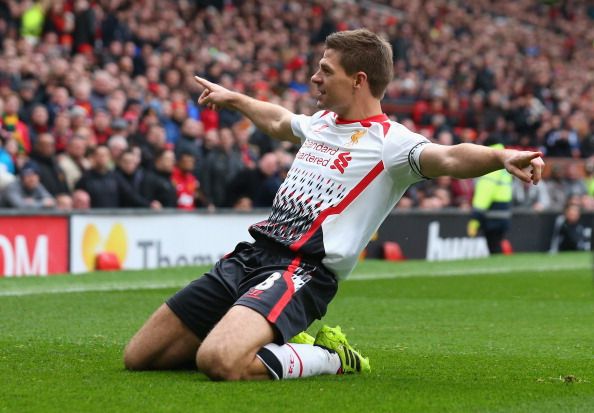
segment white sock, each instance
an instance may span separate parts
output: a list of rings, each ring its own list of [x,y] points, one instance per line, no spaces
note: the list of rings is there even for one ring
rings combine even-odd
[[[340,358],[337,354],[320,347],[307,344],[298,344],[288,343],[281,346],[274,344],[269,344],[263,347],[257,354],[257,356],[267,368],[273,378],[278,380],[283,379],[306,377],[325,374],[337,374],[341,366]]]

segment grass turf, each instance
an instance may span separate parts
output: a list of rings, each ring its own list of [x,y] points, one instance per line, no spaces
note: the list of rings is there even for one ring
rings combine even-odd
[[[441,262],[361,263],[350,281],[344,281],[323,322],[341,325],[353,343],[371,358],[372,373],[364,376],[328,376],[282,382],[213,383],[197,372],[127,372],[122,368],[121,353],[126,342],[160,303],[205,268],[169,269],[42,278],[0,279],[0,412],[51,411],[230,411],[237,412],[298,411],[441,412],[445,411],[502,412],[572,412],[591,411],[594,404],[594,295],[590,255],[577,253],[556,255],[523,254],[470,261]],[[309,330],[316,332],[319,322]]]

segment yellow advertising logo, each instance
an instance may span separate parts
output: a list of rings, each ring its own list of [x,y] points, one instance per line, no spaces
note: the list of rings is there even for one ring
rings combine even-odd
[[[358,130],[354,132],[351,137],[351,142],[353,145],[358,143],[359,140],[366,134],[366,130]]]
[[[101,235],[95,224],[88,224],[83,232],[82,245],[82,256],[84,264],[89,271],[95,270],[95,265],[96,255],[101,252],[111,252],[116,255],[120,263],[124,263],[127,253],[127,236],[124,226],[119,223],[115,223],[112,227],[105,242],[103,242]]]

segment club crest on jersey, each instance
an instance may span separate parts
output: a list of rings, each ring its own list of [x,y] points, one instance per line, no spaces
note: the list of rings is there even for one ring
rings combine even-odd
[[[350,157],[350,152],[341,152],[334,161],[332,165],[331,164],[330,169],[335,169],[339,171],[341,175],[342,174],[344,173],[346,168],[348,167],[349,163],[352,159],[351,155]]]
[[[347,143],[347,146],[352,146],[358,143],[361,138],[365,135],[367,131],[363,129],[364,130],[358,130],[353,133],[350,138],[350,142]]]

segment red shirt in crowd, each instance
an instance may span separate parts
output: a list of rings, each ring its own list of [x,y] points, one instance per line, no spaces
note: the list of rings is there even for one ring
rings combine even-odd
[[[177,197],[177,205],[179,209],[191,210],[195,208],[194,198],[199,187],[199,183],[195,176],[190,172],[185,172],[175,166],[171,178],[176,189]]]

